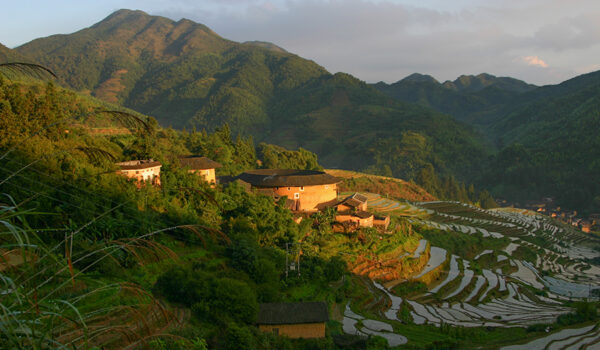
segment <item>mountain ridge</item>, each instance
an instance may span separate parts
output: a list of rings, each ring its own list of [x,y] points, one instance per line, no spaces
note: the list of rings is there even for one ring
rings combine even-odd
[[[402,134],[408,132],[421,135],[406,134],[408,139],[417,140],[428,160],[413,161],[431,163],[441,174],[458,173],[462,179],[474,163],[486,155],[477,133],[471,128],[434,111],[396,101],[356,78],[344,73],[332,74],[314,62],[264,44],[238,43],[222,38],[203,25],[187,20],[173,21],[163,17],[150,16],[141,11],[119,10],[98,23],[69,35],[38,39],[19,47],[17,51],[28,55],[59,72],[64,72],[63,83],[76,89],[155,117],[164,126],[213,130],[227,122],[234,134],[251,135],[258,141],[266,141],[294,149],[300,147],[316,152],[325,165],[331,167],[348,167],[355,170],[384,168],[383,158],[395,158],[391,152],[381,159],[374,155],[388,152],[375,146],[381,143],[398,145]],[[391,166],[392,175],[415,178],[419,167]],[[468,164],[459,167],[452,160],[453,156],[463,158]],[[434,128],[435,124],[444,125],[445,129]]]

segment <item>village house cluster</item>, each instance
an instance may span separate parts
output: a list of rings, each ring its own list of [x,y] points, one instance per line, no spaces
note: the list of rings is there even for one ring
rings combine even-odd
[[[119,168],[116,173],[131,179],[134,179],[137,187],[140,188],[145,184],[150,184],[156,186],[160,186],[160,170],[163,164],[150,158],[145,160],[135,160],[116,163]],[[186,169],[190,172],[202,177],[207,182],[214,186],[217,183],[215,170],[221,167],[221,164],[206,157],[196,156],[191,155],[189,156],[179,156],[178,160],[181,167]]]
[[[301,219],[303,214],[311,214],[332,207],[336,209],[336,214],[333,229],[337,232],[351,232],[361,228],[368,228],[373,227],[385,231],[390,223],[390,216],[377,216],[367,211],[367,198],[360,194],[356,193],[338,201],[338,185],[342,180],[324,172],[311,170],[275,169],[260,169],[245,172],[234,178],[247,188],[272,197],[276,200],[286,196],[286,206]]]
[[[523,204],[517,203],[511,203],[505,200],[497,200],[497,202],[503,206],[510,207],[518,207],[538,212],[538,213],[546,215],[571,225],[579,229],[585,233],[596,232],[600,232],[600,214],[591,214],[586,218],[579,216],[577,211],[572,211],[564,210],[559,206],[556,205],[553,198],[548,197],[543,199],[540,201],[530,201]]]
[[[367,198],[363,195],[356,193],[339,201],[338,184],[343,180],[321,171],[285,169],[258,169],[244,172],[236,177],[225,179],[225,182],[237,181],[250,191],[254,191],[271,197],[276,200],[286,197],[286,207],[296,214],[297,223],[305,216],[332,207],[336,209],[335,221],[333,225],[334,232],[352,232],[360,228],[376,228],[384,232],[390,225],[390,216],[377,216],[367,210]],[[123,162],[117,164],[120,168],[117,173],[133,179],[139,188],[145,184],[160,186],[160,171],[162,163],[149,159]],[[222,165],[206,157],[196,156],[178,156],[178,161],[181,167],[201,177],[213,186],[217,185],[217,179],[215,170]]]
[[[291,210],[299,220],[317,212],[331,208],[335,208],[335,221],[333,225],[334,232],[353,232],[360,228],[375,228],[381,231],[386,231],[390,223],[390,216],[378,216],[368,211],[367,198],[357,192],[339,200],[339,184],[341,179],[320,171],[284,169],[259,169],[245,172],[233,178],[221,178],[226,183],[235,181],[250,191],[257,192],[271,197],[275,200],[285,199],[287,208]],[[293,338],[325,338],[328,309],[326,302],[302,302],[300,303],[260,303],[257,325],[261,331]],[[119,167],[117,173],[135,180],[135,184],[139,188],[146,184],[160,186],[160,162],[149,159],[116,163]],[[181,167],[201,177],[213,186],[220,182],[214,171],[222,165],[206,157],[194,156],[183,156],[177,158]]]

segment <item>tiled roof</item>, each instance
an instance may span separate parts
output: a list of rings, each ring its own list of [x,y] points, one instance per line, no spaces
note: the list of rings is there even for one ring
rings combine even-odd
[[[319,323],[329,321],[327,305],[325,302],[299,302],[297,303],[266,303],[260,304],[257,321],[258,324],[291,324],[314,323]]]
[[[150,168],[159,166],[163,165],[159,162],[152,159],[147,159],[149,160],[135,160],[116,163],[122,170],[137,170]]]
[[[344,199],[340,202],[339,201],[338,205],[342,205],[341,204],[350,206],[356,208],[363,204],[367,203],[367,197],[361,194],[357,193],[354,194]]]
[[[308,170],[280,169],[261,169],[244,172],[237,177],[255,187],[288,187],[292,186],[296,187],[318,185],[333,184],[341,182],[341,179],[320,171]]]
[[[193,170],[197,170],[214,169],[222,167],[221,164],[206,157],[196,156],[182,156],[178,157],[180,163],[182,167],[187,167]]]

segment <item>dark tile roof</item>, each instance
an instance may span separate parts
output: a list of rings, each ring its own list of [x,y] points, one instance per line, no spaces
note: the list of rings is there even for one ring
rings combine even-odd
[[[345,205],[356,208],[363,204],[367,203],[367,197],[361,194],[357,193],[354,194],[344,199],[340,202],[339,201],[338,205]]]
[[[163,165],[159,162],[152,159],[147,159],[149,160],[135,160],[116,163],[122,170],[134,170],[145,169],[154,167],[158,166],[162,166]]]
[[[259,169],[245,172],[239,175],[238,178],[251,184],[255,187],[294,187],[318,185],[333,184],[341,182],[341,179],[320,171],[306,170],[282,169]]]
[[[193,170],[215,169],[223,166],[221,164],[206,157],[198,156],[190,155],[192,156],[182,156],[178,157],[180,163],[182,167],[187,167]]]
[[[329,321],[327,304],[324,302],[299,302],[297,303],[266,303],[260,304],[257,321],[258,324],[291,324],[314,323],[319,323]]]

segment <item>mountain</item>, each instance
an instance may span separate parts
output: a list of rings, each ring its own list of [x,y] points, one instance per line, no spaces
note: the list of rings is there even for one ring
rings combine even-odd
[[[29,56],[60,73],[62,83],[110,102],[117,103],[155,117],[162,125],[183,128],[213,129],[227,122],[234,134],[251,135],[257,140],[294,148],[302,147],[317,153],[324,166],[383,171],[390,175],[413,179],[423,164],[431,164],[438,173],[455,175],[462,179],[472,175],[472,169],[486,154],[479,135],[471,128],[433,110],[397,101],[353,77],[342,73],[333,75],[317,64],[264,43],[238,43],[222,38],[205,26],[185,19],[176,22],[163,17],[151,16],[141,11],[119,10],[95,25],[72,34],[37,39],[18,48],[18,52]]]
[[[513,78],[505,77],[496,77],[492,75],[483,73],[476,76],[472,75],[463,75],[453,81],[448,81],[440,83],[432,77],[415,73],[393,84],[380,83],[374,84],[374,87],[392,97],[405,102],[413,103],[432,108],[440,112],[449,114],[462,121],[478,126],[486,125],[504,110],[505,106],[512,103],[517,97],[523,93],[535,90],[535,86]]]
[[[401,80],[404,82],[424,83],[428,83],[439,84],[439,83],[436,79],[429,75],[426,75],[418,73],[414,73]]]
[[[587,74],[571,79],[560,84],[542,87],[522,96],[521,106],[498,119],[490,128],[490,134],[497,135],[497,144],[504,146],[488,168],[486,180],[500,191],[515,197],[519,194],[539,197],[543,195],[554,196],[565,206],[591,212],[600,212],[600,155],[600,138],[598,134],[600,127],[600,71]],[[491,173],[500,170],[504,173],[500,178]]]
[[[598,164],[600,144],[597,134],[600,129],[600,72],[594,72],[570,79],[560,84],[537,87],[512,78],[497,78],[487,74],[472,76],[462,76],[452,82],[439,83],[430,77],[414,74],[393,84],[376,83],[375,88],[399,100],[430,107],[465,122],[478,129],[496,149],[496,154],[480,166],[477,184],[482,187],[491,189],[494,195],[521,201],[553,196],[564,206],[590,212],[600,212],[600,168]]]
[[[470,75],[462,75],[452,82],[448,80],[441,85],[448,89],[464,92],[476,92],[484,89],[488,87],[495,87],[501,90],[520,92],[530,91],[536,88],[536,86],[526,83],[520,80],[508,77],[496,77],[489,74],[483,73],[476,76]]]
[[[284,91],[315,77],[328,74],[323,68],[298,56],[263,47],[259,44],[240,44],[224,39],[205,26],[185,19],[176,22],[163,17],[150,16],[141,11],[119,10],[93,26],[69,35],[58,35],[35,40],[16,49],[61,73],[62,82],[75,89],[82,90],[107,101],[124,105],[157,117],[160,123],[178,128],[194,126],[212,128],[227,121],[235,131],[255,134],[268,127],[268,118],[265,107],[276,91]],[[215,123],[203,124],[197,122],[207,120]],[[190,123],[191,118],[197,121]]]

